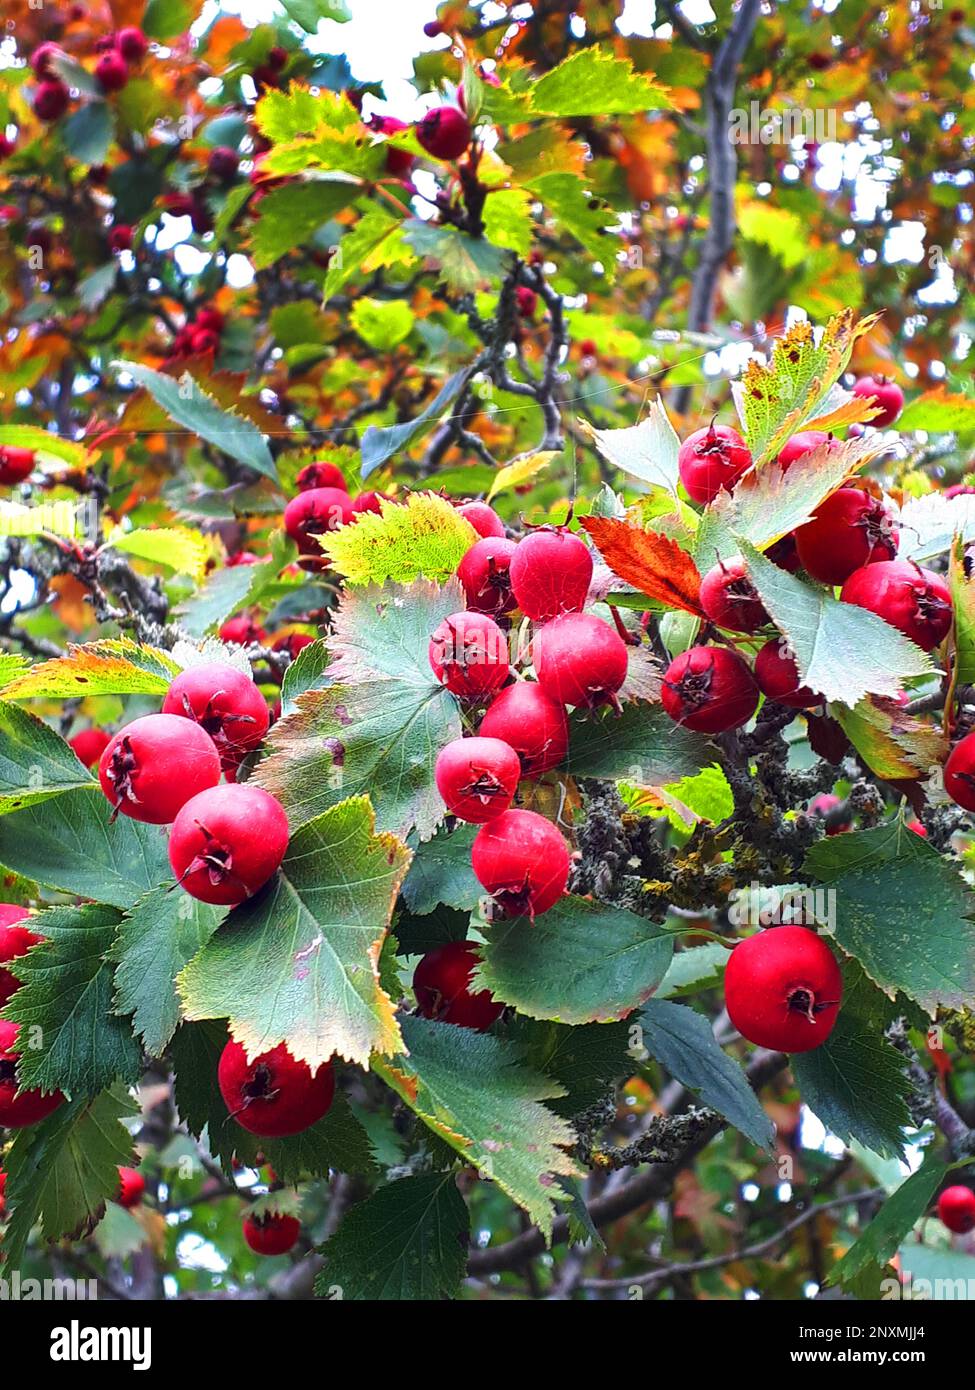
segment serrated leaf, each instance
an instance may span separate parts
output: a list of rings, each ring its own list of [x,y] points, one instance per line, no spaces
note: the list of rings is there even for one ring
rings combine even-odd
[[[102,640],[81,646],[71,646],[66,656],[35,664],[8,683],[2,693],[5,700],[36,698],[80,698],[94,695],[117,694],[142,694],[163,695],[180,668],[165,651],[136,644],[128,638]]]
[[[975,585],[966,574],[965,555],[965,544],[959,536],[952,541],[949,562],[949,579],[954,617],[955,664],[954,677],[959,684],[970,684],[975,678]]]
[[[323,298],[326,302],[340,291],[379,251],[388,238],[401,230],[401,221],[378,207],[370,207],[353,228],[345,232],[339,244],[339,254],[331,258],[324,286]]]
[[[309,34],[316,34],[319,22],[323,19],[343,24],[352,18],[346,0],[281,0],[283,7],[290,18],[296,22]]]
[[[449,832],[442,828],[429,840],[418,844],[402,889],[403,898],[411,912],[423,916],[441,905],[471,913],[483,896],[483,890],[473,873],[470,860],[472,844],[478,827],[460,824]]]
[[[114,139],[114,125],[112,109],[105,100],[92,100],[75,109],[63,123],[62,134],[67,150],[77,160],[86,164],[98,164],[104,161]]]
[[[73,468],[84,471],[90,466],[92,459],[85,444],[60,437],[38,426],[4,423],[0,427],[0,446],[14,446],[33,450],[43,457],[48,457],[68,464]]]
[[[654,82],[644,74],[635,72],[629,58],[618,56],[604,48],[592,46],[577,51],[534,82],[531,91],[531,114],[557,117],[620,114],[641,114],[648,111],[672,109],[668,89]]]
[[[903,1182],[884,1204],[859,1238],[847,1251],[841,1260],[827,1273],[826,1283],[846,1285],[870,1268],[882,1268],[895,1254],[901,1242],[927,1209],[946,1174],[946,1166],[928,1156],[920,1168]]]
[[[679,438],[660,399],[656,398],[648,404],[646,417],[635,426],[603,430],[595,429],[588,421],[580,420],[579,427],[591,439],[602,456],[612,465],[652,486],[663,488],[673,496],[677,497]]]
[[[250,565],[240,565],[216,569],[206,582],[178,611],[182,625],[192,637],[201,637],[224,622],[238,609],[260,601],[286,565],[293,559],[296,549],[281,530],[272,534],[269,558]]]
[[[548,172],[533,178],[528,186],[544,205],[559,227],[577,240],[603,267],[605,278],[611,282],[616,268],[615,257],[618,248],[606,230],[617,222],[617,214],[602,199],[587,191],[584,183],[575,174],[560,172]]]
[[[296,1135],[280,1140],[260,1140],[258,1146],[264,1158],[281,1181],[291,1183],[305,1178],[326,1176],[330,1169],[375,1180],[377,1171],[367,1135],[341,1092],[337,1092],[328,1113],[314,1125]]]
[[[901,431],[923,430],[931,433],[964,432],[975,430],[975,397],[952,392],[942,384],[914,399],[907,404],[897,422],[897,428]]]
[[[209,548],[202,534],[187,527],[138,528],[127,532],[120,527],[111,529],[105,540],[111,548],[153,563],[162,564],[180,574],[188,575],[198,583],[203,581],[210,556]]]
[[[286,716],[295,713],[298,708],[297,700],[299,696],[309,690],[321,688],[328,683],[325,673],[329,662],[329,654],[326,644],[319,639],[300,649],[297,656],[286,669],[281,686],[281,715]]]
[[[532,480],[548,467],[552,461],[562,456],[556,451],[546,450],[538,450],[524,455],[498,470],[485,499],[489,502],[502,493],[520,487]]]
[[[360,128],[360,115],[345,95],[324,90],[314,91],[301,83],[292,83],[288,90],[270,89],[262,95],[255,108],[254,119],[260,133],[275,144],[285,143],[304,136],[309,136],[322,128],[340,131]]]
[[[625,780],[640,786],[665,786],[684,776],[695,774],[714,761],[713,749],[705,739],[675,725],[660,706],[635,701],[624,704],[622,714],[618,717],[609,712],[594,714],[574,711],[569,719],[570,739],[567,768],[572,776]]]
[[[105,1205],[104,1213],[93,1234],[95,1245],[103,1258],[120,1260],[133,1254],[148,1242],[149,1237],[146,1229],[133,1212],[124,1208],[114,1201],[108,1200]]]
[[[402,238],[417,255],[433,262],[449,287],[461,293],[472,293],[489,283],[499,281],[505,273],[511,259],[500,246],[496,246],[483,237],[474,237],[453,227],[415,219],[406,220],[402,228]]]
[[[0,704],[0,815],[16,811],[64,792],[93,786],[93,779],[69,747],[50,727],[28,712],[4,700]]]
[[[591,537],[610,570],[640,592],[670,608],[676,608],[701,617],[700,592],[701,575],[692,557],[671,538],[615,518],[588,516],[581,519],[581,525]]]
[[[361,474],[363,480],[399,451],[408,449],[417,439],[423,437],[442,416],[451,402],[458,396],[469,378],[469,369],[465,368],[451,376],[441,388],[437,395],[417,417],[404,423],[386,427],[370,426],[364,431],[361,442],[362,465]]]
[[[383,501],[381,514],[369,512],[361,514],[356,523],[329,534],[328,550],[331,567],[353,585],[396,583],[405,585],[421,577],[442,584],[455,572],[460,561],[478,537],[470,523],[448,500],[434,493],[409,493],[403,504]]]
[[[415,316],[408,304],[398,300],[378,300],[364,296],[356,299],[349,316],[353,328],[368,346],[383,352],[390,351],[408,338],[415,322]]]
[[[631,1026],[625,1022],[576,1026],[517,1018],[511,1024],[509,1036],[524,1047],[526,1061],[535,1070],[552,1077],[564,1086],[566,1094],[549,1102],[549,1108],[568,1119],[594,1104],[606,1095],[614,1083],[631,1076],[637,1065],[631,1050]]]
[[[852,710],[847,705],[830,705],[829,712],[841,726],[853,746],[874,774],[886,780],[915,779],[928,775],[933,768],[942,766],[948,751],[947,739],[942,726],[908,714],[897,700],[872,695],[860,700]]]
[[[498,247],[516,252],[520,256],[527,259],[532,249],[533,226],[531,211],[531,196],[527,190],[520,188],[503,188],[490,191],[486,200],[484,210],[485,235],[488,241]]]
[[[289,252],[309,242],[317,230],[333,219],[337,213],[349,206],[362,191],[360,179],[336,179],[293,182],[273,189],[261,199],[252,238],[254,264],[264,270]]]

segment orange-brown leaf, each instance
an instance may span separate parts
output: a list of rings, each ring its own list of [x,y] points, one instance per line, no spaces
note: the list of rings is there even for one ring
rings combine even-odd
[[[639,528],[619,519],[590,516],[581,519],[581,523],[591,537],[611,570],[639,591],[671,608],[678,608],[698,616],[702,615],[699,597],[701,576],[691,556],[669,537]]]

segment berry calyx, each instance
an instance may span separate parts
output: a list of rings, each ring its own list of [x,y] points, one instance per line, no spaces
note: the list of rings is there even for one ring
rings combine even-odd
[[[486,503],[472,500],[457,507],[457,511],[466,518],[482,538],[496,537],[503,538],[505,534],[504,524],[496,512]]]
[[[0,1019],[0,1128],[20,1129],[38,1123],[52,1113],[66,1099],[60,1091],[45,1093],[38,1089],[20,1090],[16,1074],[16,1063],[21,1053],[15,1046],[19,1028],[18,1024]]]
[[[169,860],[180,886],[193,897],[204,902],[223,905],[239,904],[255,894],[277,871],[288,847],[289,829],[286,813],[275,797],[255,785],[230,783],[207,789],[188,800],[174,820],[169,842]]]
[[[760,1046],[790,1053],[806,1052],[820,1046],[830,1034],[837,1018],[842,995],[842,980],[839,964],[823,938],[805,926],[777,926],[740,941],[734,948],[725,969],[725,1002],[731,1021],[744,1038]]]
[[[754,676],[759,688],[767,698],[787,707],[801,709],[807,708],[823,703],[823,697],[800,683],[799,672],[795,658],[782,638],[773,638],[761,648],[755,660]]]
[[[348,493],[348,488],[344,475],[336,465],[330,462],[322,460],[307,465],[300,470],[296,478],[296,486],[300,492],[316,489],[329,488],[336,489]]]
[[[69,107],[70,97],[68,89],[61,81],[56,79],[41,81],[35,91],[33,102],[33,110],[38,119],[46,123],[53,123],[61,118]]]
[[[469,985],[481,957],[480,950],[470,942],[463,941],[448,943],[427,953],[417,965],[413,979],[418,1011],[423,1017],[484,1032],[498,1019],[504,1008],[503,1003],[495,1001],[489,990],[470,991]]]
[[[510,807],[521,776],[519,757],[511,746],[496,738],[476,736],[453,740],[440,751],[435,766],[435,782],[449,813],[471,823],[482,824],[494,819]]]
[[[145,1180],[139,1171],[130,1167],[119,1166],[119,1187],[115,1200],[123,1208],[130,1209],[140,1204],[145,1192]]]
[[[506,918],[521,916],[535,917],[550,909],[564,894],[570,869],[569,850],[563,837],[553,824],[537,813],[524,810],[509,810],[481,828],[473,842],[471,862],[475,877],[491,898],[494,915]]]
[[[815,430],[801,431],[790,437],[782,447],[778,456],[778,460],[783,472],[787,471],[791,464],[801,457],[826,444],[829,453],[840,447],[839,441],[825,431]]]
[[[219,783],[221,769],[219,754],[211,738],[199,725],[173,715],[160,713],[136,719],[117,733],[108,744],[99,762],[99,779],[103,792],[113,806],[112,819],[120,812],[138,821],[153,824],[171,823],[188,799]]]
[[[866,491],[856,488],[841,488],[825,499],[817,508],[816,516],[794,532],[800,563],[810,576],[827,584],[841,584],[857,569],[863,566],[893,559],[898,548],[898,528],[888,507]]]
[[[255,1253],[265,1256],[278,1256],[288,1253],[295,1245],[299,1237],[301,1228],[299,1220],[291,1215],[282,1213],[268,1213],[262,1216],[246,1216],[242,1224],[243,1234],[247,1244]]]
[[[125,59],[119,51],[113,49],[102,54],[95,65],[94,74],[96,81],[104,93],[112,93],[120,91],[127,85],[129,78],[129,69]]]
[[[535,682],[517,681],[499,693],[487,708],[478,728],[478,734],[484,738],[499,739],[514,749],[520,761],[522,776],[532,779],[557,766],[565,759],[568,749],[568,725],[564,706]]]
[[[297,544],[301,554],[323,558],[324,552],[317,538],[351,521],[355,515],[348,492],[336,487],[314,487],[301,492],[287,504],[284,514],[285,531]]]
[[[713,501],[722,489],[730,491],[752,464],[752,455],[742,436],[730,426],[716,425],[712,422],[710,426],[695,431],[681,445],[678,456],[678,464],[681,480],[688,495],[693,501],[706,505]]]
[[[268,706],[258,687],[249,676],[229,665],[216,663],[186,669],[174,679],[162,704],[162,713],[191,719],[209,735],[221,756],[254,748],[261,742],[269,726]]]
[[[576,535],[564,528],[554,527],[539,527],[519,542],[509,565],[511,584],[519,609],[530,619],[544,622],[568,612],[581,611],[585,605],[593,573],[592,555],[585,543]]]
[[[957,804],[969,811],[975,811],[975,733],[969,733],[957,743],[951,752],[944,766],[944,786],[947,793]]]
[[[148,52],[148,41],[142,29],[136,26],[124,26],[116,36],[115,45],[126,62],[133,65],[141,62]]]
[[[17,904],[0,904],[0,1009],[4,1006],[20,986],[20,980],[12,970],[4,967],[18,957],[25,955],[30,948],[44,939],[41,935],[32,932],[29,927],[21,924],[30,920],[30,912]]]
[[[882,618],[927,652],[941,644],[951,627],[953,611],[950,589],[940,576],[912,562],[891,560],[868,565],[853,572],[846,581],[840,595],[842,601],[867,609]]]
[[[975,1192],[963,1185],[957,1184],[944,1189],[940,1194],[937,1203],[937,1215],[948,1230],[956,1234],[966,1234],[975,1229]]]
[[[628,652],[626,644],[615,629],[598,617],[583,613],[568,613],[545,624],[536,635],[532,649],[535,670],[539,686],[558,703],[591,709],[608,702],[619,710],[617,693],[625,681],[628,667]]]
[[[882,375],[862,377],[856,381],[852,389],[854,395],[863,398],[872,399],[875,405],[881,407],[881,413],[873,418],[869,423],[878,428],[885,428],[893,424],[902,412],[904,404],[904,394],[900,387],[893,381]]]
[[[457,106],[443,105],[428,112],[417,125],[416,130],[418,141],[427,153],[438,159],[449,160],[458,158],[469,146],[472,133],[470,124],[465,114]]]
[[[471,610],[488,614],[500,614],[511,610],[517,605],[510,582],[510,564],[517,547],[515,542],[502,537],[488,537],[477,541],[463,556],[456,573],[464,588],[467,605]]]
[[[284,1043],[249,1060],[243,1045],[231,1039],[225,1047],[218,1062],[218,1085],[231,1117],[243,1128],[259,1137],[276,1138],[298,1134],[313,1125],[327,1113],[332,1103],[335,1085],[332,1061],[322,1064],[314,1074],[306,1062],[295,1059]]]
[[[0,446],[0,484],[14,484],[24,481],[34,471],[36,455],[34,450],[16,446]]]
[[[428,650],[429,661],[435,677],[454,694],[464,699],[480,700],[500,689],[510,674],[509,654],[506,635],[488,615],[476,612],[461,611],[451,615],[440,623],[431,638]]]
[[[737,557],[717,563],[703,578],[700,590],[700,603],[707,617],[718,626],[734,632],[752,633],[769,622],[769,617],[747,573],[744,561]]]
[[[674,721],[694,731],[713,734],[739,727],[752,718],[759,700],[759,690],[746,663],[738,653],[720,646],[696,646],[678,655],[665,672],[661,695],[663,708]]]

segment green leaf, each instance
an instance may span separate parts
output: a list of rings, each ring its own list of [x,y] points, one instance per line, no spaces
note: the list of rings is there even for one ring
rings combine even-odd
[[[470,1236],[468,1209],[457,1188],[455,1174],[447,1172],[406,1177],[378,1190],[347,1212],[337,1233],[322,1246],[325,1266],[316,1279],[316,1292],[322,1297],[339,1297],[344,1301],[436,1301],[458,1297],[466,1263]]]
[[[419,438],[423,437],[442,416],[451,402],[455,400],[465,386],[469,376],[469,369],[464,368],[448,379],[432,402],[414,419],[398,425],[382,427],[370,426],[364,431],[361,442],[362,465],[361,476],[365,479],[396,453],[407,449]]]
[[[384,587],[389,583],[408,584],[421,577],[444,585],[454,574],[462,558],[475,542],[476,534],[470,524],[447,499],[436,494],[426,492],[409,494],[404,503],[386,503],[381,514],[363,513],[353,526],[343,527],[329,535],[328,550],[331,567],[352,585],[373,584]],[[458,590],[459,604],[464,605]]]
[[[585,427],[600,453],[610,464],[652,486],[660,487],[676,497],[679,477],[678,456],[680,441],[660,398],[650,401],[645,418],[636,426],[601,430]]]
[[[159,40],[166,40],[181,36],[186,33],[197,16],[199,6],[188,0],[149,0],[142,22],[142,27],[147,36]]]
[[[42,1046],[26,1045],[17,1064],[21,1085],[46,1091],[63,1090],[72,1096],[93,1096],[118,1079],[132,1085],[140,1074],[141,1054],[128,1022],[112,1014],[112,970],[106,959],[118,928],[119,912],[100,903],[76,907],[52,908],[35,917],[36,930],[45,940],[17,961],[17,976],[22,984],[3,1013],[21,1025],[22,1036],[44,1040]]]
[[[489,282],[501,280],[510,260],[500,247],[493,245],[482,237],[473,237],[453,227],[423,221],[419,219],[409,219],[403,224],[402,238],[418,255],[433,262],[449,287],[461,293],[473,293]]]
[[[898,430],[905,431],[922,430],[933,433],[957,432],[963,433],[975,430],[975,396],[949,393],[944,386],[939,386],[908,403],[897,423]]]
[[[360,181],[334,179],[293,183],[273,189],[261,199],[258,218],[253,230],[253,260],[258,269],[267,268],[287,253],[309,242],[316,231],[352,202],[361,192]]]
[[[707,1019],[689,1007],[654,999],[645,1006],[639,1018],[644,1030],[643,1043],[648,1054],[661,1063],[678,1082],[699,1094],[703,1102],[716,1111],[760,1148],[771,1151],[774,1144],[774,1130],[741,1069],[718,1045]]]
[[[484,893],[471,868],[471,850],[478,826],[458,824],[451,832],[441,828],[430,840],[418,843],[402,889],[402,895],[410,911],[418,915],[429,914],[440,904],[469,913],[476,908]]]
[[[131,1211],[127,1210],[114,1201],[109,1200],[105,1205],[104,1213],[95,1230],[93,1237],[98,1250],[103,1258],[120,1260],[133,1254],[148,1242],[149,1237],[146,1229]]]
[[[239,565],[217,569],[178,611],[182,625],[191,636],[199,638],[221,625],[238,609],[259,602],[284,568],[294,558],[295,548],[282,531],[276,531],[271,536],[269,558],[250,565]]]
[[[607,710],[598,715],[575,711],[570,718],[570,743],[567,766],[571,776],[626,780],[641,786],[666,786],[685,776],[692,776],[714,762],[713,750],[703,737],[677,727],[658,705],[633,700],[625,704],[619,718]]]
[[[602,265],[607,278],[611,278],[615,270],[616,242],[608,236],[606,229],[616,224],[617,215],[605,202],[587,190],[584,183],[573,173],[553,172],[541,175],[531,180],[528,186],[554,217],[561,230],[568,232]]]
[[[848,1284],[870,1267],[881,1268],[893,1257],[902,1241],[931,1203],[947,1172],[946,1166],[927,1155],[921,1167],[901,1184],[882,1206],[864,1232],[826,1276],[826,1284]]]
[[[516,1049],[492,1036],[416,1017],[405,1017],[400,1021],[407,1053],[389,1060],[373,1059],[374,1068],[430,1128],[521,1206],[547,1237],[551,1233],[553,1217],[553,1176],[579,1177],[581,1171],[565,1151],[576,1141],[572,1128],[540,1103],[563,1094],[562,1087],[520,1065]]]
[[[363,268],[367,267],[371,257],[377,256],[383,244],[395,232],[399,232],[402,222],[377,207],[370,207],[351,230],[345,232],[339,244],[339,253],[330,260],[322,297],[326,302],[336,294]]]
[[[225,1020],[208,1020],[198,1023],[181,1023],[168,1047],[175,1075],[174,1097],[178,1114],[191,1133],[199,1137],[206,1131],[210,1153],[220,1162],[226,1173],[231,1173],[235,1152],[239,1149],[246,1160],[251,1154],[251,1144],[257,1139],[231,1120],[218,1085],[217,1074],[220,1056],[229,1039]]]
[[[330,659],[325,641],[317,640],[299,650],[298,655],[286,669],[281,686],[281,715],[286,716],[293,714],[298,708],[297,697],[309,690],[320,688],[328,683],[325,674]]]
[[[363,297],[355,301],[349,316],[352,326],[367,345],[378,351],[390,351],[408,338],[415,322],[415,317],[408,304],[398,300],[379,300]]]
[[[637,1066],[631,1047],[632,1028],[628,1023],[594,1024],[573,1027],[557,1023],[515,1018],[509,1036],[524,1047],[526,1061],[532,1069],[555,1079],[565,1088],[565,1096],[551,1101],[548,1108],[569,1119],[604,1098],[615,1083],[632,1075]]]
[[[352,18],[346,0],[280,0],[289,17],[297,23],[309,34],[316,34],[320,20],[324,19],[344,23]]]
[[[140,527],[127,532],[119,528],[111,532],[107,538],[107,544],[113,549],[188,576],[199,582],[203,580],[210,557],[210,549],[202,534],[188,527]]]
[[[105,160],[114,138],[114,125],[111,107],[105,100],[95,100],[86,103],[75,110],[63,124],[62,131],[66,147],[74,158],[85,164],[99,164]]]
[[[529,1017],[575,1024],[620,1019],[647,1000],[664,975],[673,953],[673,937],[659,926],[627,910],[568,895],[533,922],[526,918],[498,922],[484,929],[487,943],[474,982]]]
[[[6,701],[0,701],[0,815],[18,810],[66,791],[93,786],[93,779],[66,743],[48,726],[31,714]]]
[[[145,388],[160,407],[179,425],[191,434],[210,443],[239,462],[274,480],[278,474],[265,437],[249,419],[222,409],[185,368],[179,378],[171,377],[137,362],[121,360],[114,363],[116,369],[129,375],[140,386]]]
[[[380,985],[377,962],[409,856],[406,847],[389,834],[374,835],[374,818],[366,797],[345,801],[296,831],[279,873],[264,890],[233,911],[197,957],[179,975],[179,988],[188,1020],[229,1017],[232,1035],[254,1055],[286,1042],[293,1055],[316,1067],[336,1054],[366,1065],[371,1052],[391,1053],[401,1044],[392,1004]]]
[[[360,1176],[373,1181],[378,1175],[367,1135],[341,1092],[337,1092],[327,1115],[309,1128],[296,1135],[280,1140],[261,1139],[256,1145],[279,1179],[287,1183],[295,1183],[305,1178],[327,1176],[329,1169]]]
[[[488,195],[484,209],[485,236],[493,245],[513,251],[527,260],[532,248],[533,228],[531,210],[532,197],[527,190],[518,188],[492,190]]]
[[[5,445],[31,449],[42,456],[61,461],[83,470],[89,466],[91,461],[86,445],[53,434],[39,426],[5,423],[0,426],[0,447]]]
[[[728,948],[717,942],[710,942],[704,945],[676,951],[664,977],[655,992],[655,999],[673,998],[695,993],[719,984],[729,953]]]
[[[143,694],[164,695],[180,667],[167,652],[147,646],[141,646],[127,638],[101,640],[71,648],[68,655],[35,664],[9,682],[3,691],[4,699],[42,698],[47,699],[76,698],[97,695]]]
[[[635,72],[629,59],[617,56],[606,49],[593,46],[577,51],[536,81],[531,88],[531,108],[534,115],[562,117],[571,116],[605,116],[615,114],[642,114],[647,111],[671,109],[672,105],[665,89],[643,74]]]

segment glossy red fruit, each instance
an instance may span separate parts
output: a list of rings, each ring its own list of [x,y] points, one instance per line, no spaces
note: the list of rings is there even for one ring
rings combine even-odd
[[[231,1117],[243,1128],[261,1137],[276,1138],[298,1134],[313,1125],[327,1113],[333,1101],[335,1083],[331,1060],[322,1065],[313,1075],[307,1063],[295,1059],[283,1043],[271,1050],[248,1060],[244,1046],[231,1039],[224,1048],[218,1066],[218,1085]]]
[[[101,757],[98,775],[103,792],[113,806],[113,818],[120,811],[135,820],[153,824],[171,823],[181,808],[191,797],[217,784],[220,778],[220,758],[212,739],[200,726],[177,716],[159,713],[136,719],[113,736]]]
[[[340,469],[332,463],[322,460],[307,465],[300,470],[296,478],[296,487],[302,492],[313,489],[330,488],[348,492],[346,480]]]
[[[0,160],[5,159],[13,153],[16,147],[16,141],[8,137],[4,132],[0,132]]]
[[[926,652],[941,644],[951,627],[953,610],[950,590],[942,577],[909,561],[892,561],[870,564],[852,573],[844,585],[840,596],[842,601],[862,607],[876,614],[901,632]]]
[[[805,926],[778,926],[761,931],[735,945],[725,970],[725,1002],[731,1022],[744,1037],[759,1046],[790,1053],[806,1052],[820,1046],[828,1037],[836,1021],[842,996],[842,980],[839,965],[824,938]]]
[[[34,470],[36,457],[35,450],[14,446],[0,446],[0,484],[15,484],[25,480]]]
[[[489,990],[470,991],[470,982],[481,957],[479,949],[471,943],[465,941],[448,943],[427,953],[417,965],[413,979],[413,986],[419,1013],[424,1017],[485,1032],[503,1012],[504,1004],[495,1001]]]
[[[247,1216],[243,1222],[243,1233],[246,1243],[255,1253],[265,1256],[278,1256],[289,1252],[295,1245],[299,1237],[301,1228],[299,1219],[285,1213],[268,1213],[260,1217]]]
[[[119,1189],[115,1200],[122,1207],[130,1209],[140,1204],[145,1192],[145,1180],[139,1171],[130,1167],[119,1166]]]
[[[188,800],[174,820],[169,841],[169,858],[175,877],[186,892],[200,901],[222,905],[239,904],[255,894],[277,872],[288,846],[289,826],[285,811],[276,798],[255,785],[232,783],[209,788]]]
[[[543,816],[527,810],[509,810],[479,830],[473,842],[471,860],[475,877],[491,898],[495,915],[505,918],[526,915],[532,918],[550,909],[563,895],[568,880],[570,861],[568,846],[557,828]]]
[[[136,26],[126,26],[118,31],[116,38],[116,47],[126,61],[131,64],[136,64],[142,61],[148,51],[149,44],[144,32]]]
[[[302,554],[321,557],[324,552],[316,537],[334,530],[352,520],[355,515],[348,492],[336,487],[316,487],[301,492],[287,504],[284,515],[284,523],[287,533],[297,544]]]
[[[626,679],[628,664],[628,647],[613,627],[594,615],[582,613],[568,613],[543,625],[536,635],[532,646],[533,662],[539,686],[554,700],[564,705],[593,708],[608,702],[619,708],[617,693]]]
[[[38,1123],[54,1111],[66,1099],[61,1092],[45,1093],[37,1089],[22,1091],[18,1094],[19,1086],[16,1075],[16,1063],[21,1053],[15,1045],[19,1029],[19,1024],[0,1020],[0,1128],[20,1129]]]
[[[838,441],[826,432],[819,430],[801,431],[790,437],[783,446],[778,456],[778,461],[784,473],[799,458],[825,444],[829,453],[840,447]]]
[[[218,635],[223,643],[245,646],[256,645],[264,645],[267,640],[267,635],[263,628],[256,622],[252,616],[245,614],[240,614],[229,619],[219,628]]]
[[[947,793],[957,804],[970,811],[975,811],[975,733],[969,733],[957,743],[951,752],[944,766],[944,786]]]
[[[853,825],[848,810],[841,798],[832,793],[821,793],[811,799],[807,807],[807,814],[822,818],[825,822],[826,835],[831,836],[849,831]]]
[[[823,698],[808,687],[801,685],[797,664],[784,639],[778,637],[772,639],[761,648],[755,660],[754,676],[759,688],[767,698],[791,708],[803,709],[822,704]]]
[[[511,559],[509,570],[512,588],[519,608],[528,617],[536,621],[546,621],[568,612],[581,611],[585,605],[593,572],[592,554],[580,538],[564,528],[539,527],[519,542]]]
[[[869,422],[874,427],[885,428],[893,424],[902,412],[904,404],[904,393],[896,383],[882,375],[864,377],[857,380],[852,389],[855,396],[872,399],[876,405],[882,408],[882,413]]]
[[[509,809],[522,774],[518,756],[513,748],[499,739],[476,736],[457,739],[446,745],[439,754],[435,766],[436,785],[449,813],[471,823],[480,824],[486,823]]]
[[[34,112],[38,119],[47,123],[53,123],[61,118],[69,107],[70,97],[68,89],[60,80],[46,80],[39,83],[35,91],[33,102]]]
[[[30,948],[45,938],[33,932],[24,924],[31,920],[29,911],[20,905],[0,903],[0,1009],[4,1006],[20,986],[20,981],[14,972],[4,967],[18,957],[25,955]]]
[[[227,146],[218,146],[211,151],[208,161],[208,171],[212,177],[222,183],[231,183],[236,177],[239,170],[240,157],[237,151]]]
[[[749,577],[743,559],[737,557],[717,563],[703,578],[700,590],[700,603],[707,617],[718,626],[735,632],[752,633],[769,622],[769,617]]]
[[[446,160],[456,159],[469,147],[472,133],[468,119],[458,107],[445,105],[430,110],[417,125],[416,130],[419,143],[433,157]]]
[[[211,307],[205,307],[196,312],[195,323],[198,327],[209,329],[219,334],[223,331],[226,323],[225,315],[218,309]]]
[[[722,489],[730,491],[752,464],[752,455],[741,435],[730,426],[712,424],[694,432],[679,446],[678,463],[681,480],[688,495],[693,501],[703,504],[710,504]]]
[[[359,515],[366,513],[373,513],[377,515],[382,515],[382,501],[392,502],[394,500],[391,495],[374,491],[365,491],[354,497],[352,502],[353,512]]]
[[[201,328],[193,328],[189,344],[191,353],[195,355],[202,355],[208,353],[216,353],[220,347],[220,336],[212,330]]]
[[[221,756],[232,751],[249,750],[260,744],[269,727],[269,713],[267,703],[254,681],[244,673],[229,665],[214,663],[186,669],[174,679],[162,704],[162,713],[191,719],[209,735]]]
[[[478,541],[466,552],[458,566],[456,573],[463,586],[468,609],[489,614],[507,613],[517,605],[511,586],[509,567],[516,548],[516,543],[503,537],[488,537]]]
[[[33,71],[38,78],[54,78],[56,73],[51,60],[64,52],[54,42],[43,42],[30,54],[29,63]]]
[[[518,314],[522,319],[533,320],[537,312],[538,296],[529,286],[518,286],[515,292],[515,301]]]
[[[504,524],[496,512],[486,502],[472,501],[461,505],[457,508],[458,512],[466,518],[482,538],[488,538],[492,537],[503,538],[505,534]]]
[[[314,637],[306,633],[292,632],[278,637],[272,642],[271,647],[273,651],[287,651],[292,660],[296,659],[301,650],[315,641]]]
[[[127,85],[129,78],[128,66],[124,57],[115,49],[102,54],[95,65],[94,74],[96,80],[102,91],[106,93],[112,93],[120,91]]]
[[[663,708],[674,721],[697,732],[713,734],[742,726],[754,713],[759,700],[759,690],[745,661],[735,651],[719,646],[695,646],[677,656],[665,672],[661,695]]]
[[[855,570],[863,566],[892,559],[897,552],[898,528],[889,507],[866,492],[856,488],[841,488],[825,499],[817,508],[817,516],[794,532],[801,566],[814,578],[830,585],[842,584]]]
[[[559,765],[565,758],[568,750],[568,724],[564,706],[534,682],[516,681],[495,697],[480,722],[477,733],[484,738],[499,739],[514,749],[519,758],[523,777],[534,778]]]
[[[133,242],[133,230],[131,226],[124,224],[118,224],[111,229],[108,236],[108,243],[111,250],[116,253],[131,250]]]
[[[482,613],[462,611],[451,615],[440,623],[431,638],[428,650],[429,662],[436,678],[453,693],[465,699],[480,700],[500,689],[510,674],[508,643],[506,635],[490,617]]]
[[[403,178],[409,174],[414,164],[414,156],[407,150],[390,145],[386,152],[386,171],[395,176]],[[391,136],[409,129],[408,123],[389,115],[374,115],[369,122],[371,128],[380,135]]]
[[[939,1218],[948,1230],[956,1234],[966,1234],[975,1229],[975,1192],[963,1185],[957,1184],[943,1190],[938,1197],[937,1212]]]

